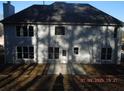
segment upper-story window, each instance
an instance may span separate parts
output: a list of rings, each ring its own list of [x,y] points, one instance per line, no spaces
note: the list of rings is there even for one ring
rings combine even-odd
[[[28,36],[28,31],[27,26],[24,26],[22,27],[23,33],[22,35],[24,36]]]
[[[21,26],[16,26],[16,36],[21,36],[22,32],[21,34],[22,30],[21,32]]]
[[[34,32],[33,29],[34,31],[33,26],[16,26],[16,36],[20,36],[18,37],[22,36],[25,37],[29,36],[30,37],[34,36]]]
[[[29,26],[29,36],[34,36],[33,26]]]
[[[61,26],[57,26],[59,27],[55,27],[55,35],[65,35],[65,27]]]

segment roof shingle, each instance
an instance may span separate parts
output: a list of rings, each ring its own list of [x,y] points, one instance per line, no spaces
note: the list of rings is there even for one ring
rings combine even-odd
[[[8,17],[1,21],[3,23],[25,23],[46,22],[63,22],[72,23],[93,24],[100,24],[98,25],[106,24],[121,25],[122,23],[122,22],[115,18],[111,16],[106,13],[103,12],[88,4],[80,4],[68,3],[60,2],[56,2],[50,5],[33,5],[13,15]]]

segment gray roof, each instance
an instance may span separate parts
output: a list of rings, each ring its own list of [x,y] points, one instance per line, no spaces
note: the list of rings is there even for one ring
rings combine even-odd
[[[1,22],[6,24],[7,23],[28,23],[45,22],[43,23],[48,22],[50,23],[55,22],[62,22],[73,23],[90,24],[102,25],[106,24],[113,25],[121,25],[122,23],[122,22],[115,18],[102,11],[99,10],[92,6],[88,4],[80,4],[70,3],[60,2],[56,2],[50,5],[33,5],[13,15],[8,17],[1,21]]]

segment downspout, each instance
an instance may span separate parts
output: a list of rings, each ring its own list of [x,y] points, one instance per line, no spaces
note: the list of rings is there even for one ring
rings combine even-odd
[[[47,43],[48,41],[47,54],[47,63],[51,63],[51,59],[50,61],[49,59],[48,55],[49,57],[49,53],[48,49],[51,45],[51,32],[50,34],[51,30],[51,25],[50,21],[51,19],[49,15],[48,17],[48,39]]]
[[[101,14],[100,12],[98,15],[101,15],[104,19],[106,21],[107,25],[105,32],[105,45],[108,45],[107,41],[109,40],[107,40],[108,36],[108,27],[110,24],[106,16]],[[102,60],[101,63],[102,65]],[[97,19],[97,18],[96,17],[96,19]],[[101,61],[101,58],[100,59]]]
[[[101,15],[106,21],[107,22],[107,26],[105,32],[105,45],[108,45],[107,40],[108,42],[107,38],[108,40],[108,27],[110,24],[106,16],[102,15]],[[102,65],[102,60],[101,63]]]
[[[118,31],[117,33],[119,26],[120,25],[115,25],[114,28],[114,50],[113,63],[115,64],[119,63],[117,62],[118,60],[118,41],[119,43],[118,35]],[[108,24],[106,32],[106,41],[105,41],[107,45],[108,32],[108,27],[110,24],[107,18],[105,17],[107,16],[103,16],[107,23]]]
[[[39,61],[38,48],[39,50],[39,42],[38,38],[39,40],[38,35],[39,29],[38,28],[38,24],[36,24],[36,34],[35,32],[36,38],[36,63],[40,62]]]
[[[118,41],[119,43],[118,34],[118,30],[119,26],[115,26],[114,33],[114,45],[115,43],[114,47],[115,45],[114,54],[114,61],[113,59],[114,62],[112,63],[117,64],[118,62]]]

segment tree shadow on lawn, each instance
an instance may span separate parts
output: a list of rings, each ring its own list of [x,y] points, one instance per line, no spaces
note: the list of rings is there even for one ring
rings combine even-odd
[[[97,71],[103,75],[124,75],[124,67],[120,66],[122,65],[110,64],[106,64],[108,65],[104,64],[100,65],[102,64],[98,65],[92,65],[92,68],[93,66],[96,70]]]

